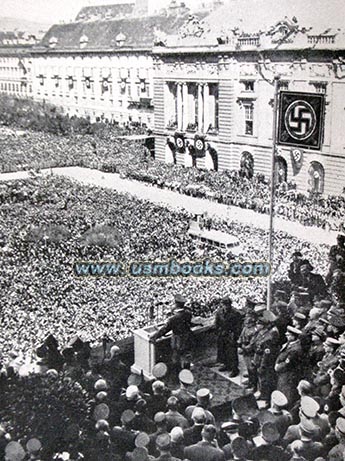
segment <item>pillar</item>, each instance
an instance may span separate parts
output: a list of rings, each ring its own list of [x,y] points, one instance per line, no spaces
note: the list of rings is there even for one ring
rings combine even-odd
[[[203,86],[200,82],[200,84],[198,84],[198,130],[199,132],[203,132],[203,96],[202,91],[203,93]]]
[[[207,132],[210,123],[209,116],[209,87],[208,83],[205,83],[204,86],[204,132]]]

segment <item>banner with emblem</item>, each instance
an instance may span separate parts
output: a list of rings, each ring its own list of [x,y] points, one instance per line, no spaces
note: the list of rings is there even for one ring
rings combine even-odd
[[[195,135],[194,140],[194,145],[196,157],[204,157],[206,152],[205,153],[206,149],[205,137],[200,135]]]
[[[183,133],[175,133],[174,137],[175,141],[176,148],[177,152],[182,153],[186,152],[185,151],[185,138]]]
[[[321,148],[323,136],[325,107],[325,96],[321,94],[299,92],[281,91],[279,102],[279,115],[277,139],[278,144],[296,147],[301,147],[318,150]]]
[[[302,167],[303,161],[303,151],[299,148],[292,148],[291,151],[291,158],[293,173],[294,176],[298,174],[300,171]]]

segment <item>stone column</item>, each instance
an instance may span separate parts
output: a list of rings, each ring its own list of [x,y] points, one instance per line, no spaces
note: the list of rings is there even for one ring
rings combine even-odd
[[[182,86],[182,90],[183,110],[183,117],[182,129],[185,130],[186,130],[188,123],[188,85],[187,83],[183,83]]]
[[[182,85],[183,84],[179,83],[177,85],[177,126],[179,130],[182,130],[183,115],[182,112],[183,107],[182,102]]]
[[[203,103],[204,105],[203,98],[203,84],[199,83],[198,86],[198,132],[203,132],[204,127],[203,126]]]
[[[210,122],[209,117],[209,87],[208,83],[205,83],[204,86],[204,132],[206,133],[209,127]]]

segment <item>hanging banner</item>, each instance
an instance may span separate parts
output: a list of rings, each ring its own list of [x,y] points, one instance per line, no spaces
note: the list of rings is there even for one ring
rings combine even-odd
[[[175,139],[175,143],[177,152],[182,153],[186,152],[185,151],[185,138],[183,134],[179,133],[175,133],[174,137]]]
[[[194,141],[194,145],[196,157],[204,157],[206,148],[205,138],[204,136],[196,135],[195,134]]]
[[[303,163],[303,152],[301,149],[297,148],[292,148],[291,151],[291,158],[293,173],[294,176],[298,174],[300,171],[302,167]]]
[[[325,105],[325,96],[321,94],[280,91],[279,110],[278,133],[277,144],[299,147],[303,147],[311,149],[320,150],[323,136]]]

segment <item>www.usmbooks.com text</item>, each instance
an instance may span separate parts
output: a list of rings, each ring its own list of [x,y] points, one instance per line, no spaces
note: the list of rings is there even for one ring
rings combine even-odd
[[[136,261],[128,263],[112,261],[108,262],[85,262],[83,261],[75,262],[73,269],[76,276],[81,277],[89,276],[108,277],[210,277],[219,277],[223,276],[230,277],[266,277],[270,275],[271,269],[269,262],[222,262],[206,259],[202,261],[177,261],[173,259],[168,261],[156,261],[152,262],[144,261]]]

